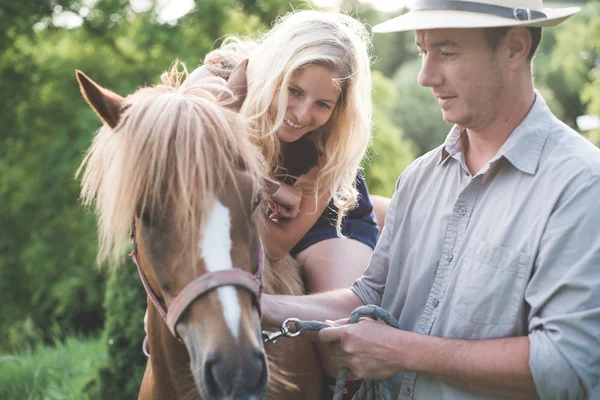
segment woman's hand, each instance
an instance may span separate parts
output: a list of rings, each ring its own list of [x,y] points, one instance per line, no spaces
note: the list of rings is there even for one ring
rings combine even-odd
[[[298,208],[295,209],[272,202],[271,201],[268,208],[272,211],[269,217],[272,220],[277,220],[285,218],[290,219],[295,218],[298,212]]]
[[[270,201],[269,207],[273,213],[269,216],[273,220],[284,218],[294,218],[297,216],[302,198],[302,191],[292,186],[279,182],[278,181],[279,186],[276,190],[268,194]]]

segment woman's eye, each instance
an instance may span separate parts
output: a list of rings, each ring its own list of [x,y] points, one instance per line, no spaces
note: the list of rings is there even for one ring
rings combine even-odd
[[[319,107],[327,110],[331,109],[331,108],[327,103],[321,102],[319,102],[317,103]]]
[[[288,91],[290,94],[295,96],[300,94],[300,91],[292,87],[288,87]]]

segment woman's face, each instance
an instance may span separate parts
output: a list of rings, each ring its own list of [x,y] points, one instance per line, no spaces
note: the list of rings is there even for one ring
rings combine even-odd
[[[339,77],[323,65],[310,65],[297,71],[290,80],[288,91],[288,102],[284,120],[277,132],[279,139],[284,142],[295,142],[304,135],[321,127],[329,120],[339,99],[340,92],[333,80]],[[279,105],[278,101],[279,93],[276,94],[271,105],[271,112],[276,115]]]

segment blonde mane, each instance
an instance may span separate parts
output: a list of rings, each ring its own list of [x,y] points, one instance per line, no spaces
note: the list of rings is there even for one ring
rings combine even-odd
[[[84,204],[94,205],[99,219],[99,240],[98,263],[111,259],[117,266],[123,261],[134,216],[143,210],[154,212],[160,211],[160,205],[169,199],[175,225],[193,239],[199,235],[198,221],[204,221],[217,194],[227,182],[235,182],[233,173],[241,167],[251,174],[257,188],[263,168],[261,155],[249,141],[250,127],[245,118],[224,106],[233,101],[232,94],[225,88],[223,79],[206,79],[189,88],[180,87],[182,78],[187,77],[187,70],[179,71],[181,65],[177,63],[161,76],[162,84],[140,89],[125,99],[122,114],[117,126],[112,130],[107,124],[100,129],[76,174],[83,172],[81,197]],[[224,100],[217,101],[218,93],[227,93]]]

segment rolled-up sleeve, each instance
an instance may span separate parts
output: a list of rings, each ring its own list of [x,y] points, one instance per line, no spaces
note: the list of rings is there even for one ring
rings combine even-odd
[[[391,241],[393,237],[394,227],[396,223],[396,215],[401,214],[398,212],[399,202],[399,195],[400,177],[396,185],[396,189],[388,208],[385,220],[384,227],[370,260],[369,265],[363,274],[363,276],[356,280],[350,289],[358,296],[365,305],[376,305],[380,306],[388,273],[389,261],[390,256],[389,251]]]
[[[588,399],[593,389],[600,381],[600,178],[586,173],[576,178],[566,187],[551,216],[542,237],[533,275],[526,290],[525,299],[531,307],[529,322],[530,356],[529,364],[540,399]]]

